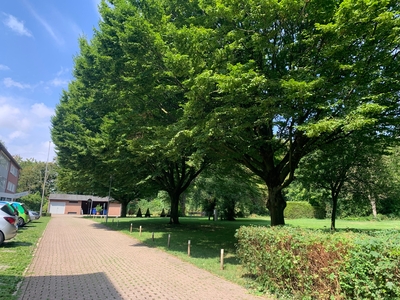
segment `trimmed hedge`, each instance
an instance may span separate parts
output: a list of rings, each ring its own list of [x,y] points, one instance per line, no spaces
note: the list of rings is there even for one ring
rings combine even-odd
[[[238,257],[244,266],[260,285],[261,290],[301,299],[395,299],[400,297],[400,233],[396,231],[384,231],[370,234],[350,232],[331,233],[320,231],[286,227],[241,227],[235,235],[238,239],[237,250]]]
[[[315,214],[314,208],[313,207],[309,202],[305,201],[288,201],[286,207],[284,211],[284,217],[288,219],[309,218],[314,218]]]

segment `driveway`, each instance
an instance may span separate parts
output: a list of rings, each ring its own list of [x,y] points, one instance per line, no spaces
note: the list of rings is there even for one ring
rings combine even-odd
[[[70,299],[76,300],[85,299],[169,299],[173,300],[202,299],[266,299],[251,295],[242,287],[220,278],[181,260],[160,250],[148,247],[136,240],[124,234],[110,230],[98,223],[81,217],[64,215],[53,215],[39,243],[31,265],[28,269],[24,280],[20,288],[19,300]]]

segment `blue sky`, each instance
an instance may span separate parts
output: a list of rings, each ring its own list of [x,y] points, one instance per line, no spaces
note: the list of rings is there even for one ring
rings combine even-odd
[[[78,43],[78,37],[84,36],[90,39],[99,20],[97,6],[101,0],[2,0],[0,4],[0,139],[12,155],[19,155],[25,159],[32,158],[42,162],[47,160],[50,138],[51,118],[59,101],[62,90],[68,88],[68,82],[72,79],[73,59],[79,52]],[[53,143],[50,143],[50,161],[55,156]]]

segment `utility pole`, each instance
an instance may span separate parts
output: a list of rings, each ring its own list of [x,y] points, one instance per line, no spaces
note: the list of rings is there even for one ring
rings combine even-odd
[[[40,209],[40,214],[38,215],[42,216],[43,208],[44,197],[46,181],[47,181],[48,165],[49,156],[51,141],[49,141],[48,153],[47,158],[45,170],[44,180],[43,182],[42,195]]]

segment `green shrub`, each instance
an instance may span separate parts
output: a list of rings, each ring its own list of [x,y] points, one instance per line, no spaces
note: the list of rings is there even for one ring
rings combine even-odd
[[[343,294],[349,299],[399,299],[400,295],[400,233],[397,231],[380,231],[366,235],[360,235],[354,242],[355,247],[350,250],[345,263],[345,267],[340,274],[340,283]]]
[[[400,259],[400,233],[388,232],[371,235],[352,232],[341,232],[331,233],[320,231],[286,227],[242,227],[235,233],[238,240],[237,249],[237,255],[244,266],[260,285],[260,288],[270,292],[297,298],[327,299],[332,298],[357,299],[376,299],[400,297]]]
[[[314,212],[314,218],[319,219],[325,219],[326,217],[326,208],[322,206],[313,206]]]
[[[313,218],[314,216],[314,209],[310,203],[305,201],[289,201],[284,211],[284,217],[289,219],[308,218]]]

